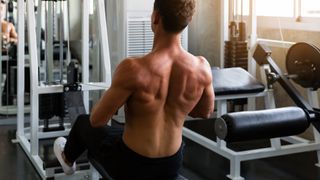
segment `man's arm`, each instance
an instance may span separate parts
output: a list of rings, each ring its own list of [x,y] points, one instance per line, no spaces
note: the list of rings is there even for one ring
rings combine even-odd
[[[215,97],[213,88],[212,83],[205,88],[201,97],[199,101],[192,111],[188,114],[192,117],[197,118],[197,117],[206,119],[210,117],[213,113],[214,109],[214,99]]]
[[[91,113],[90,120],[92,127],[101,127],[107,124],[111,118],[121,106],[125,104],[125,103],[132,93],[134,89],[134,78],[133,74],[134,68],[133,60],[124,60],[117,68],[114,74],[111,86],[103,95],[93,108]]]
[[[18,35],[13,24],[11,23],[8,25],[10,26],[10,30],[9,34],[10,42],[17,43],[18,39]]]
[[[213,114],[214,108],[214,104],[215,96],[213,87],[212,82],[212,76],[211,69],[209,63],[205,60],[206,67],[205,68],[208,81],[207,82],[207,86],[204,88],[203,93],[198,103],[197,104],[189,114],[192,117],[197,118],[195,117],[204,118],[209,118]]]

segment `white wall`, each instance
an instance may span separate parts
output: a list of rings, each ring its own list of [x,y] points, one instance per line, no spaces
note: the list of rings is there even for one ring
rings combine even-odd
[[[195,55],[201,55],[205,57],[209,61],[212,66],[219,66],[220,52],[220,7],[220,0],[197,0],[196,12],[190,25],[189,26],[189,51]]]
[[[150,10],[150,12],[153,8],[153,5],[154,1],[152,0],[126,0],[127,2],[128,11],[143,11]]]

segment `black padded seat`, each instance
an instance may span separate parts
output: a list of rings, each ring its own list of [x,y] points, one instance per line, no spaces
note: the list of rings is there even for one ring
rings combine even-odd
[[[88,157],[89,161],[93,167],[97,170],[102,177],[103,179],[108,180],[114,180],[107,172],[101,164],[91,156],[89,154]]]
[[[242,68],[234,67],[236,68],[226,68],[224,69],[212,68],[213,82],[213,84],[216,96],[223,95],[245,94],[258,93],[262,92],[265,90],[265,86],[260,82],[255,79],[252,75]]]
[[[91,156],[88,153],[88,157],[89,161],[93,167],[97,170],[102,177],[103,179],[108,180],[114,180],[107,172],[101,164]],[[189,180],[184,177],[180,175],[178,175],[178,177],[174,180]]]

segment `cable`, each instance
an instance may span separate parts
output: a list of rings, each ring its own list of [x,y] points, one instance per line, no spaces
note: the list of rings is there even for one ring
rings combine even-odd
[[[280,17],[278,17],[277,20],[278,20],[278,24],[280,36],[282,43],[282,48],[284,49],[285,53],[286,55],[288,50],[286,47],[283,42],[284,42],[284,38],[282,29]]]
[[[243,0],[241,0],[241,22],[243,22]]]

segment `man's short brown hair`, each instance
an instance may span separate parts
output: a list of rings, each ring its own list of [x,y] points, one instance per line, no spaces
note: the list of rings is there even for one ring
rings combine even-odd
[[[154,10],[158,11],[159,13],[162,18],[163,26],[165,31],[171,33],[178,33],[182,31],[189,23],[190,22],[195,11],[195,0],[155,0],[154,5]]]

